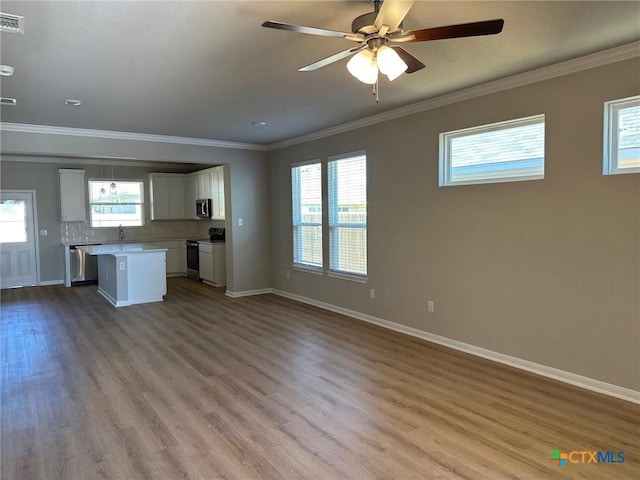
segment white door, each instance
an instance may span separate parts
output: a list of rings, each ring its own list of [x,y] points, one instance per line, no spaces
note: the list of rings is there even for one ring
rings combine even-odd
[[[0,288],[35,285],[37,284],[36,244],[34,214],[34,203],[33,192],[21,192],[1,191],[0,196]]]

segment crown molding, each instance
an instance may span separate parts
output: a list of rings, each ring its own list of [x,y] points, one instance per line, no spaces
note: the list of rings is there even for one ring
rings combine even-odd
[[[640,41],[639,41],[519,74],[506,77],[432,98],[406,106],[332,127],[267,145],[196,138],[137,133],[52,126],[0,122],[0,132],[8,132],[29,133],[151,142],[261,151],[270,151],[304,143],[376,124],[470,99],[589,69],[640,57]]]
[[[142,141],[160,143],[180,144],[187,145],[236,149],[267,151],[269,146],[257,144],[216,140],[186,137],[172,136],[126,132],[88,129],[42,125],[13,123],[0,122],[0,131],[5,132],[32,133],[39,134],[97,138],[108,139]]]
[[[269,150],[276,150],[295,145],[304,143],[391,120],[489,94],[494,93],[585,70],[631,59],[640,56],[640,41],[628,44],[559,63],[499,79],[432,98],[406,106],[304,135],[268,145]]]

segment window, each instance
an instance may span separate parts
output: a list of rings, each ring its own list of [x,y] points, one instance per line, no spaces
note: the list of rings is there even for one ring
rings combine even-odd
[[[366,155],[362,152],[330,158],[328,164],[328,196],[330,272],[366,277],[367,273],[367,198]]]
[[[294,265],[322,268],[323,264],[322,239],[322,209],[321,162],[298,164],[291,168],[292,181],[293,261]]]
[[[27,225],[26,202],[23,200],[8,199],[0,202],[0,243],[24,243],[28,241],[27,232]]]
[[[450,132],[440,134],[440,164],[439,185],[443,186],[528,180],[540,179],[544,178],[544,152],[545,118],[543,114],[536,116]]]
[[[640,95],[629,98],[607,102],[605,104],[604,131],[604,151],[603,174],[635,173],[640,172]]]
[[[91,227],[140,226],[144,224],[143,181],[105,180],[89,180],[89,197],[90,205]]]

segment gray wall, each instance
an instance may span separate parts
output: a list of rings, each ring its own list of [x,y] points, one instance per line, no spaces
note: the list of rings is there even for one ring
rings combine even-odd
[[[640,391],[639,174],[602,176],[603,102],[639,94],[637,59],[560,77],[430,110],[388,122],[271,152],[271,257],[274,288],[374,316],[487,349]],[[290,270],[292,258],[290,164],[361,149],[368,155],[369,211],[368,239],[369,283],[363,284]],[[438,188],[438,136],[441,132],[539,114],[546,113],[546,161],[545,180]],[[427,313],[426,299],[435,300],[435,313]],[[369,288],[376,288],[376,300],[369,300]]]
[[[89,137],[1,131],[2,153],[0,167],[1,189],[36,189],[38,211],[39,229],[48,229],[48,237],[40,237],[41,280],[45,282],[63,280],[63,249],[61,245],[61,231],[58,168],[85,168],[87,178],[101,176],[100,167],[96,160],[82,161],[86,159],[109,158],[103,163],[120,162],[141,166],[115,166],[116,178],[144,178],[149,171],[176,171],[175,162],[187,162],[200,167],[184,166],[188,171],[213,165],[227,164],[229,193],[233,206],[227,213],[227,261],[228,289],[235,292],[264,289],[270,286],[269,233],[269,194],[267,153],[261,151],[130,140],[105,139]],[[199,236],[204,236],[210,222],[185,221],[177,222],[150,222],[147,209],[147,227],[140,229],[127,229],[127,239],[180,238],[191,235],[194,223],[200,225]],[[148,167],[146,162],[166,163],[167,167]],[[236,213],[244,219],[243,226],[238,228]],[[110,176],[111,170],[107,167],[104,176]]]

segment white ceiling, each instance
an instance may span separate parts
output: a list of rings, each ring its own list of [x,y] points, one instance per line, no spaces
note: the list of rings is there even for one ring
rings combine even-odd
[[[425,63],[427,68],[394,81],[380,80],[380,103],[376,105],[369,86],[357,81],[346,71],[346,59],[314,72],[297,72],[298,68],[354,45],[344,39],[313,36],[262,28],[261,23],[267,19],[349,32],[352,18],[374,10],[369,1],[289,1],[111,2],[89,1],[61,2],[1,1],[2,12],[25,16],[25,34],[1,33],[1,63],[15,66],[15,76],[1,78],[2,96],[17,98],[16,107],[1,107],[1,122],[46,125],[155,134],[261,144],[270,144],[376,114],[467,87],[640,40],[640,2],[590,1],[431,2],[417,1],[405,20],[405,30],[500,18],[506,22],[500,35],[406,44],[406,49]],[[63,105],[64,98],[77,98],[84,102],[78,108]],[[266,121],[265,127],[252,127],[251,121]]]

